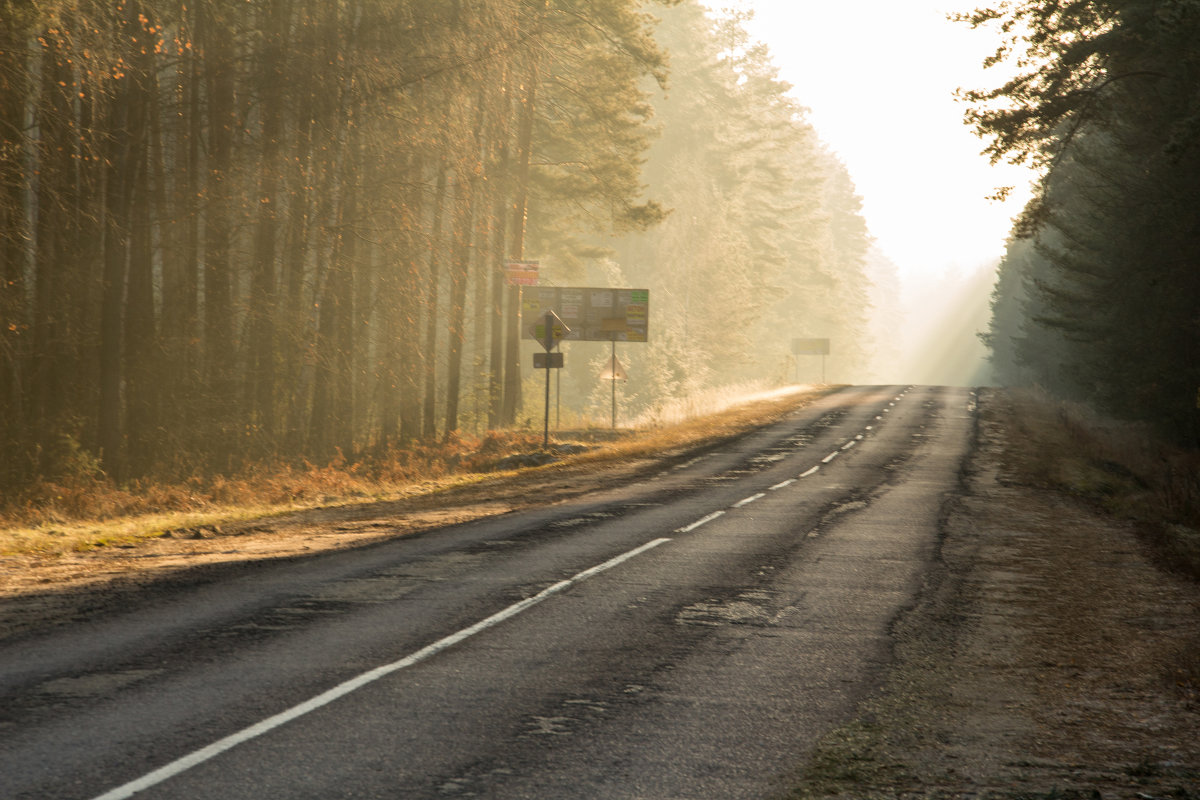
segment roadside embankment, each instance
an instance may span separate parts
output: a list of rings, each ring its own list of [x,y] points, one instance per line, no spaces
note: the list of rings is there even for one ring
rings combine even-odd
[[[1004,391],[981,391],[978,439],[959,495],[947,503],[940,565],[916,605],[894,624],[895,664],[878,693],[864,703],[856,719],[827,736],[797,779],[792,798],[974,798],[997,800],[1200,798],[1200,582],[1164,568],[1164,551],[1155,533],[1161,521],[1124,519],[1091,495],[1045,477],[1051,474],[1125,474],[1116,464],[1092,464],[1071,442],[1066,418],[1050,405]]]

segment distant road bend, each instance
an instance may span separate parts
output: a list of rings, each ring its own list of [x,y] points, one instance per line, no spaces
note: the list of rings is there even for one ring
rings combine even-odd
[[[155,606],[62,627],[0,649],[0,797],[51,800],[298,798],[763,798],[782,787],[818,737],[848,717],[889,659],[888,625],[913,599],[936,552],[941,507],[956,490],[970,439],[974,398],[968,390],[939,387],[854,387],[835,393],[775,424],[646,481],[565,503],[300,561],[252,566],[232,581],[180,588]]]

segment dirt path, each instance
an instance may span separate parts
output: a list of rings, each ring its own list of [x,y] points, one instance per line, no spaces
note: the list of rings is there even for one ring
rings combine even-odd
[[[861,716],[826,739],[814,761],[803,771],[795,797],[964,798],[1180,798],[1200,798],[1200,586],[1156,570],[1134,530],[1068,496],[1024,483],[1026,460],[1037,457],[1039,442],[1015,439],[1015,411],[1003,393],[985,392],[982,397],[978,445],[965,480],[967,492],[953,503],[946,524],[942,567],[917,607],[895,626],[897,664],[882,691],[864,706]]]

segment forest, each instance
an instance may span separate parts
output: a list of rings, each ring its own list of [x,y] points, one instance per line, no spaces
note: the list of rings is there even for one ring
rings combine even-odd
[[[119,481],[229,472],[272,459],[316,464],[370,457],[456,434],[517,427],[538,408],[529,344],[521,341],[520,288],[505,280],[510,260],[537,260],[546,285],[634,287],[650,290],[650,342],[623,349],[634,377],[622,393],[622,414],[643,411],[669,398],[740,382],[782,383],[800,372],[787,344],[793,336],[831,337],[842,376],[862,366],[872,345],[866,329],[869,237],[848,172],[822,145],[762,46],[749,40],[738,12],[714,15],[694,0],[142,0],[0,0],[0,491],[82,475]],[[594,378],[601,351],[568,351],[563,397],[584,413],[611,388]]]
[[[1147,424],[1166,440],[1194,448],[1200,445],[1200,6],[1179,0],[1130,0],[1085,2],[1020,2],[963,16],[966,23],[997,29],[1006,39],[994,60],[1016,62],[1020,72],[1003,86],[964,93],[970,121],[985,139],[990,156],[1039,166],[1040,189],[1024,212],[1008,244],[993,295],[993,316],[986,338],[999,379],[1013,385],[1037,384],[1062,397],[1085,402],[1117,417]]]

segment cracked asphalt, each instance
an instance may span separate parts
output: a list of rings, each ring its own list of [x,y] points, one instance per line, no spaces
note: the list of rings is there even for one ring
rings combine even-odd
[[[646,480],[559,503],[352,550],[278,563],[249,564],[224,579],[160,592],[152,604],[8,640],[0,651],[0,796],[7,798],[548,798],[760,798],[781,791],[819,738],[851,716],[858,701],[878,685],[891,657],[890,625],[912,605],[937,554],[947,500],[958,494],[974,428],[974,397],[968,390],[942,387],[854,387],[829,395],[776,423]]]

